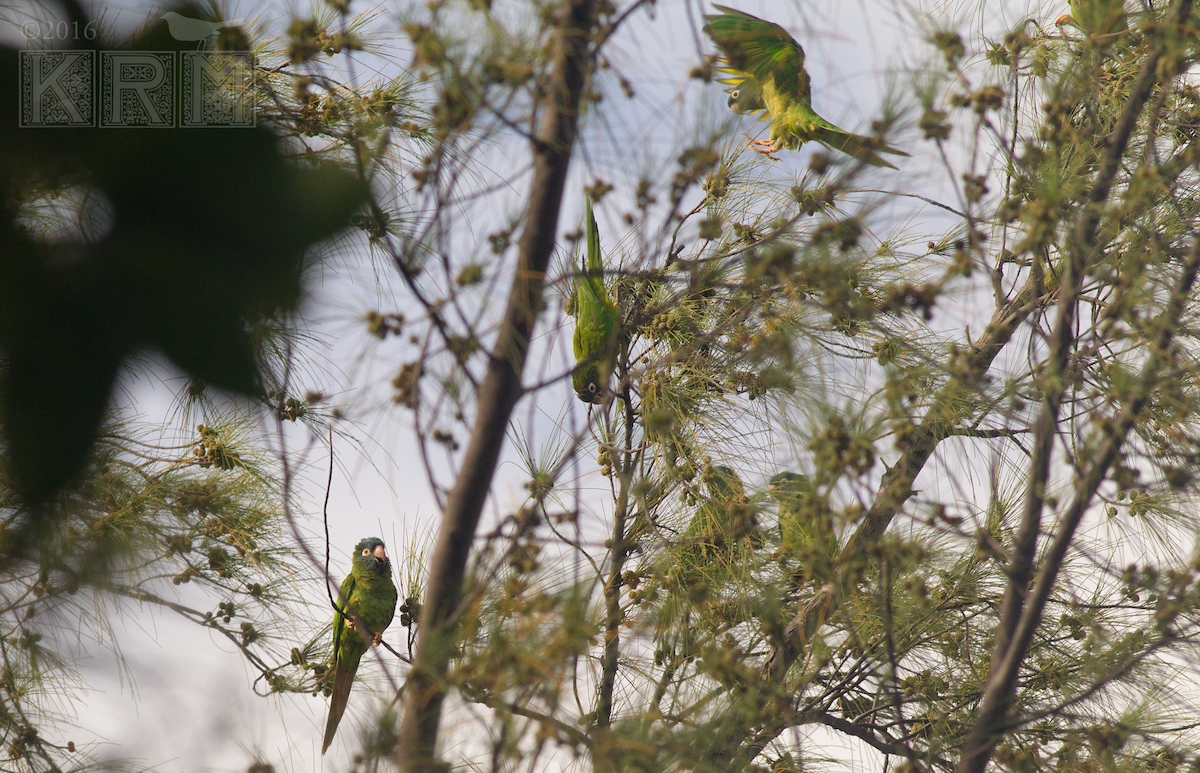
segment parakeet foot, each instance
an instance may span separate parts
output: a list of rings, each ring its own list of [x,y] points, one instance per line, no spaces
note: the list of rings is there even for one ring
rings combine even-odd
[[[383,633],[381,632],[376,632],[373,636],[373,644],[376,646],[380,645],[382,641]]]
[[[780,143],[775,140],[752,139],[749,135],[745,135],[752,149],[757,152],[769,155],[780,149]]]

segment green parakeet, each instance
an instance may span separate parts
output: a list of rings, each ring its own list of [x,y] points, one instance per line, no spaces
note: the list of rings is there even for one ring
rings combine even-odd
[[[748,546],[761,543],[753,511],[737,473],[727,466],[708,465],[701,476],[709,497],[698,508],[682,534],[673,555],[674,563],[670,571],[674,578],[670,592],[662,607],[656,626],[656,637],[663,638],[669,634],[676,645],[683,650],[689,649],[693,633],[690,629],[693,613],[709,601],[711,594],[736,574],[738,560],[748,555]]]
[[[871,138],[854,134],[835,126],[818,115],[812,110],[810,79],[804,68],[803,48],[780,26],[731,8],[714,5],[722,14],[705,16],[709,23],[703,28],[723,54],[719,68],[733,76],[723,82],[737,86],[731,91],[729,106],[737,113],[747,113],[765,110],[770,121],[770,140],[753,140],[756,151],[770,153],[782,149],[796,149],[813,139],[871,165],[896,168],[875,151],[904,156],[909,154]]]
[[[782,545],[787,552],[801,559],[805,566],[803,574],[806,578],[813,578],[828,570],[829,562],[835,560],[840,550],[834,531],[830,511],[819,498],[815,489],[806,476],[790,472],[782,472],[772,477],[769,482],[769,494],[778,504],[778,521]]]
[[[341,584],[338,595],[338,606],[346,614],[335,613],[333,628],[334,656],[332,694],[322,750],[323,755],[330,745],[344,711],[360,659],[372,643],[376,645],[381,642],[383,632],[391,622],[397,605],[398,594],[391,575],[391,566],[382,541],[377,538],[367,538],[358,543],[354,550],[351,572]],[[363,632],[353,621],[356,616],[368,630]]]
[[[730,467],[710,464],[701,477],[708,490],[709,499],[698,508],[683,535],[679,561],[681,582],[691,582],[699,576],[715,572],[727,572],[740,542],[739,537],[756,537],[754,517],[740,479]]]
[[[573,346],[577,366],[572,374],[573,387],[580,400],[589,403],[596,403],[602,400],[607,387],[619,335],[619,308],[610,300],[605,286],[598,230],[589,198],[586,205],[586,254],[581,270],[575,277],[575,311],[576,317]]]
[[[1073,26],[1090,35],[1100,37],[1111,36],[1116,37],[1128,31],[1128,23],[1123,0],[1069,0],[1070,13],[1062,15],[1056,20],[1056,24]]]

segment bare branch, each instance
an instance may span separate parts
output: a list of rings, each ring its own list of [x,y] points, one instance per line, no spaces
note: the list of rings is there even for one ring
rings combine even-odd
[[[444,676],[452,648],[455,623],[462,596],[462,583],[470,550],[513,409],[521,394],[521,380],[532,331],[541,308],[545,275],[553,251],[567,170],[576,136],[580,102],[591,59],[589,44],[596,14],[596,0],[570,0],[563,4],[549,83],[548,98],[537,140],[533,143],[534,173],[518,256],[507,305],[479,393],[475,425],[456,482],[447,499],[437,543],[432,559],[420,621],[420,634],[397,747],[399,769],[410,772],[442,770],[436,759],[438,728],[445,691]]]

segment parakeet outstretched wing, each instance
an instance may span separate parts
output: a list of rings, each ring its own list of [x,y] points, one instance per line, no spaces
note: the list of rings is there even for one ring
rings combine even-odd
[[[338,604],[341,611],[335,613],[333,628],[333,658],[331,702],[324,737],[322,755],[330,746],[345,709],[361,657],[369,648],[371,642],[377,644],[393,617],[399,595],[391,578],[391,567],[382,541],[376,538],[363,539],[355,548],[351,572],[339,587]],[[352,622],[357,617],[368,630],[369,634]]]
[[[794,149],[813,139],[871,165],[896,168],[875,151],[904,156],[909,154],[871,138],[854,134],[834,125],[812,111],[810,81],[804,66],[803,48],[779,25],[731,8],[714,5],[722,14],[706,15],[707,23],[704,29],[723,54],[719,68],[732,76],[723,82],[734,85],[728,105],[738,113],[767,110],[771,121],[771,152],[783,148]]]
[[[586,202],[586,252],[585,261],[575,279],[576,301],[576,317],[573,345],[576,367],[572,375],[573,387],[580,400],[589,403],[601,402],[607,387],[619,336],[619,309],[610,299],[604,284],[603,268],[598,231],[590,199]]]

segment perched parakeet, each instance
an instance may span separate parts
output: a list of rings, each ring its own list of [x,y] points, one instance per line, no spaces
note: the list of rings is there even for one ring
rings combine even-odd
[[[838,556],[839,548],[830,513],[818,497],[815,489],[807,477],[798,473],[782,472],[772,477],[769,482],[769,494],[778,504],[778,521],[782,545],[790,553],[800,558],[806,565],[804,575],[809,578],[817,576]]]
[[[875,151],[904,156],[909,154],[868,137],[854,134],[831,124],[812,110],[810,80],[804,68],[803,48],[780,26],[731,8],[715,5],[721,15],[707,15],[706,32],[721,51],[720,69],[733,76],[723,82],[737,86],[731,91],[729,106],[738,114],[766,110],[770,121],[770,140],[753,140],[756,151],[770,153],[782,149],[797,149],[806,142],[814,140],[871,165],[896,168]]]
[[[656,626],[656,637],[663,638],[669,636],[679,648],[686,651],[693,636],[689,623],[699,604],[710,599],[710,594],[732,577],[738,559],[748,554],[747,546],[759,542],[753,511],[738,475],[728,466],[708,465],[702,475],[708,497],[698,508],[682,534],[673,556],[675,562],[669,571],[674,577],[670,592],[661,608]]]
[[[1128,31],[1128,23],[1123,0],[1069,0],[1070,13],[1060,16],[1056,21],[1056,25],[1068,25],[1076,27],[1089,35],[1100,37],[1111,36],[1116,37]]]
[[[753,512],[743,486],[735,471],[726,466],[709,465],[701,477],[708,491],[709,500],[700,505],[684,533],[679,561],[681,581],[693,579],[690,575],[702,574],[729,569],[741,537],[756,536]]]
[[[395,612],[398,594],[391,575],[391,566],[382,541],[377,538],[368,538],[359,542],[354,551],[351,572],[341,584],[338,595],[338,606],[346,614],[336,613],[333,625],[333,641],[334,653],[332,694],[322,751],[323,755],[330,745],[344,711],[360,659],[372,643],[378,645]],[[368,630],[363,632],[353,621],[357,616]]]
[[[619,309],[610,299],[605,287],[598,231],[590,199],[586,204],[586,255],[580,272],[575,276],[575,311],[576,317],[573,346],[577,366],[572,374],[573,387],[580,400],[590,404],[602,401],[612,369],[619,332]]]

